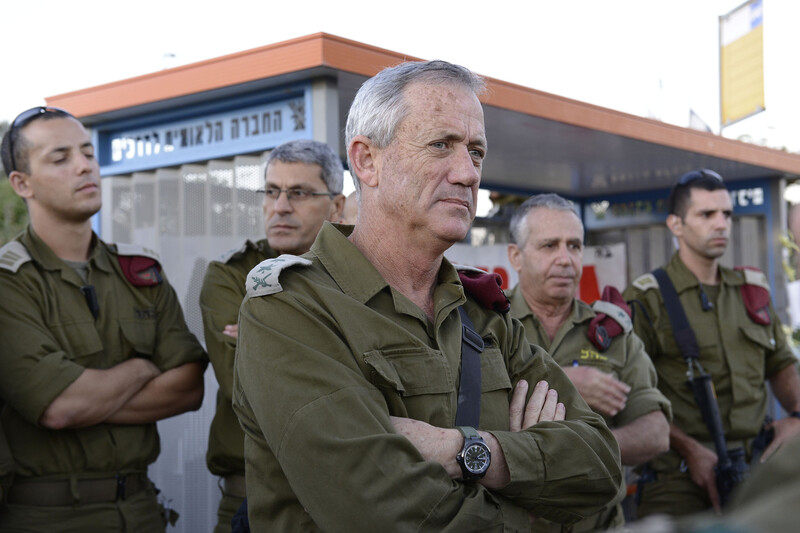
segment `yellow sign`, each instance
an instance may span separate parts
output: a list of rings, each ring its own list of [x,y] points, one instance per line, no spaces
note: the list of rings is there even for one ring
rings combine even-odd
[[[720,81],[721,123],[723,127],[762,111],[765,107],[763,61],[763,31],[762,0],[750,0],[727,14],[720,17]]]

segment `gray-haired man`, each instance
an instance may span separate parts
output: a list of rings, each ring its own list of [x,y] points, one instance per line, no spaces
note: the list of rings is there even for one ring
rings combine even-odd
[[[232,518],[245,496],[244,467],[244,436],[231,406],[231,392],[239,307],[245,295],[246,275],[258,262],[284,254],[302,254],[309,249],[324,221],[339,221],[344,206],[343,185],[343,167],[340,159],[328,145],[311,139],[286,142],[272,150],[267,160],[263,208],[266,238],[254,243],[248,240],[243,246],[210,263],[204,279],[200,300],[207,350],[220,386],[217,398],[217,410],[210,429],[207,465],[212,473],[222,477],[223,496],[218,511],[218,523],[214,533],[230,532]]]
[[[614,497],[621,477],[617,444],[601,419],[588,408],[562,371],[546,353],[526,342],[520,325],[507,315],[507,301],[494,280],[484,273],[460,274],[443,256],[444,251],[465,236],[474,217],[482,164],[487,148],[481,103],[482,80],[462,67],[437,61],[405,64],[383,71],[363,84],[351,107],[346,131],[349,160],[359,194],[359,215],[354,229],[325,225],[307,255],[266,261],[254,269],[240,316],[241,333],[234,379],[234,408],[245,430],[245,452],[250,524],[256,531],[467,531],[528,530],[532,515],[568,523],[596,510]],[[472,346],[483,345],[483,351],[466,350],[462,367],[462,321],[460,307],[473,324]],[[459,409],[459,385],[468,374],[481,382],[466,387]],[[458,423],[464,408],[478,408],[472,423]]]

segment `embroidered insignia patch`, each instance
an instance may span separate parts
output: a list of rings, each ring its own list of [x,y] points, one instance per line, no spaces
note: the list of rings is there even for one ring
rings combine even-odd
[[[632,285],[643,291],[646,291],[650,289],[658,289],[659,287],[658,281],[656,279],[650,272],[641,276],[634,281]]]
[[[16,273],[21,265],[31,260],[31,257],[23,244],[18,241],[10,241],[0,249],[0,268]]]
[[[259,297],[280,292],[284,289],[279,282],[279,276],[282,270],[295,265],[310,266],[312,262],[301,257],[289,254],[284,254],[276,258],[264,260],[253,268],[248,274],[246,283],[247,293],[248,297]]]

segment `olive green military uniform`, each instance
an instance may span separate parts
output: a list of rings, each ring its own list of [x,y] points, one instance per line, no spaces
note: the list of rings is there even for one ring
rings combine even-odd
[[[106,369],[134,357],[146,357],[162,371],[205,358],[203,349],[187,328],[175,292],[166,280],[154,286],[135,287],[126,279],[118,261],[118,248],[92,236],[93,251],[88,264],[88,282],[96,291],[99,315],[94,317],[80,288],[86,285],[75,271],[57,257],[30,229],[0,250],[0,336],[3,340],[0,396],[4,402],[0,418],[16,467],[16,476],[0,521],[1,531],[162,531],[165,527],[152,485],[146,478],[147,467],[159,456],[159,439],[155,423],[134,425],[102,424],[77,429],[49,430],[38,423],[45,409],[87,368]],[[83,504],[81,500],[101,498],[104,502]],[[47,498],[54,502],[69,498],[69,503],[44,504]]]
[[[237,324],[240,305],[245,296],[245,286],[247,275],[251,269],[264,260],[278,256],[265,239],[254,243],[248,240],[240,249],[227,253],[218,260],[210,262],[205,275],[200,295],[200,305],[203,319],[206,348],[219,384],[215,414],[210,430],[206,465],[213,474],[222,477],[223,495],[218,508],[218,522],[214,533],[231,532],[231,519],[244,500],[245,471],[244,452],[244,434],[231,407],[234,363],[236,339],[222,332],[227,324]]]
[[[718,293],[711,310],[703,311],[701,303],[701,288],[697,279],[682,262],[676,252],[665,269],[673,283],[698,342],[700,362],[706,371],[712,376],[724,430],[729,449],[744,447],[749,456],[751,441],[760,432],[766,413],[768,396],[765,380],[796,361],[786,341],[779,319],[770,305],[771,324],[764,326],[754,323],[747,314],[740,292],[741,287],[746,281],[769,288],[766,278],[759,272],[743,272],[721,267]],[[638,278],[624,293],[625,299],[634,304],[634,329],[641,339],[657,370],[659,387],[672,404],[675,425],[713,451],[713,443],[687,382],[687,366],[674,339],[672,327],[655,277],[650,273]],[[657,481],[644,485],[639,517],[658,512],[673,514],[686,514],[701,511],[711,507],[706,491],[693,483],[682,465],[682,458],[672,450],[651,461],[650,465],[655,472]]]
[[[0,513],[4,512],[2,505],[4,503],[7,493],[12,481],[15,469],[13,460],[1,423],[0,425]],[[0,407],[0,412],[2,411],[2,407]]]
[[[253,531],[528,531],[530,514],[568,523],[591,514],[615,497],[621,477],[617,444],[600,417],[589,409],[564,373],[544,351],[527,343],[521,326],[508,315],[489,310],[465,294],[455,269],[445,259],[433,297],[435,318],[432,322],[416,305],[388,285],[375,268],[346,237],[350,229],[325,223],[310,251],[301,258],[288,256],[263,262],[248,276],[248,295],[240,311],[240,332],[234,379],[234,408],[245,430],[249,517]],[[454,427],[461,346],[461,323],[457,308],[462,303],[487,345],[481,356],[482,387],[480,428],[492,432],[501,444],[512,477],[509,486],[493,492],[478,484],[452,480],[440,464],[425,461],[411,443],[393,430],[390,415],[413,418],[440,427]],[[510,433],[508,411],[512,385],[523,377],[533,385],[545,377],[566,405],[567,421],[542,423],[518,433]]]
[[[655,515],[633,524],[629,528],[630,533],[651,533],[655,531],[662,533],[792,533],[798,530],[800,519],[800,463],[800,437],[795,437],[780,448],[765,463],[755,465],[750,477],[735,491],[725,514],[721,517],[708,512],[673,518],[666,515]]]
[[[531,310],[518,286],[507,293],[511,304],[511,315],[522,323],[528,342],[545,348],[560,366],[576,365],[591,366],[610,374],[631,387],[625,408],[612,418],[601,413],[609,428],[621,427],[652,411],[663,411],[667,419],[671,419],[671,410],[669,402],[658,389],[655,369],[644,350],[641,340],[630,330],[615,337],[605,351],[599,352],[587,337],[588,323],[598,315],[587,303],[574,299],[571,316],[560,328],[551,342],[538,319]],[[573,527],[573,532],[603,530],[624,525],[624,518],[620,503],[626,494],[626,486],[623,480],[618,496],[613,503],[596,515],[583,520]],[[560,526],[536,521],[534,531],[560,531]]]

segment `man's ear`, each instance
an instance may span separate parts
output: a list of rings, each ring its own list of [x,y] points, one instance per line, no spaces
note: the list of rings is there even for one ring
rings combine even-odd
[[[350,142],[348,149],[349,160],[352,166],[351,173],[355,175],[364,186],[373,187],[377,186],[378,176],[375,158],[377,150],[370,139],[362,135],[356,135]]]
[[[522,267],[522,252],[517,244],[512,243],[507,246],[507,252],[510,264],[515,271],[520,272]]]
[[[8,177],[10,184],[17,195],[24,199],[32,197],[33,193],[28,182],[29,178],[29,174],[14,169]]]
[[[339,194],[333,197],[333,201],[334,205],[329,217],[328,216],[328,220],[335,223],[340,223],[342,219],[342,216],[345,204],[346,197],[342,194]]]
[[[668,228],[675,237],[680,237],[682,234],[682,221],[680,217],[674,214],[669,214],[666,220],[666,224]]]

